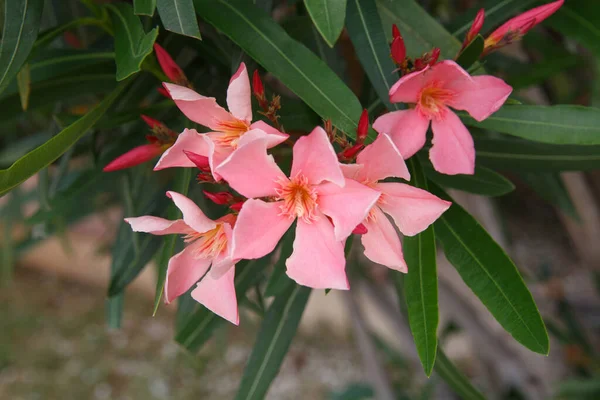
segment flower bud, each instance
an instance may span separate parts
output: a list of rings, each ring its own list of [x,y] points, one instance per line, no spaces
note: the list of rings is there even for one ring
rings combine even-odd
[[[393,24],[392,27],[392,38],[395,39],[402,36],[396,24]]]
[[[481,8],[474,19],[469,31],[467,34],[463,43],[463,47],[470,43],[480,32],[484,22],[485,16],[485,9]]]
[[[344,160],[349,160],[353,159],[364,146],[362,143],[358,143],[347,149],[341,152],[338,156],[339,159]]]
[[[157,91],[164,97],[169,98],[167,99],[172,99],[172,98],[169,93],[164,87],[161,86],[157,88]]]
[[[368,110],[364,109],[359,120],[357,131],[357,143],[363,143],[366,138],[368,134],[369,126],[369,121]]]
[[[353,234],[357,234],[362,235],[367,233],[368,231],[364,224],[360,223],[362,224],[357,225],[352,232]]]
[[[157,129],[165,125],[163,123],[153,118],[143,114],[139,115],[150,128],[152,130],[153,130]]]
[[[116,158],[103,168],[103,172],[111,172],[128,168],[141,164],[154,158],[163,152],[163,148],[158,144],[147,144],[138,146]]]
[[[242,207],[245,202],[245,199],[244,201],[238,202],[231,205],[230,206],[229,208],[234,211],[238,212],[240,211]]]
[[[429,52],[424,54],[419,58],[415,60],[414,65],[416,71],[422,70],[428,66],[433,66],[437,61],[440,55],[440,48],[434,48]]]
[[[253,91],[254,95],[258,98],[264,98],[264,87],[262,81],[258,72],[258,70],[255,70],[253,74]]]
[[[231,203],[234,199],[233,195],[231,193],[227,192],[209,192],[205,190],[203,190],[204,195],[209,199],[216,204],[221,205],[223,205]]]
[[[182,84],[186,85],[187,79],[181,68],[179,67],[173,59],[163,47],[156,43],[155,42],[154,47],[155,53],[159,63],[164,73],[173,83]]]
[[[398,36],[399,37],[394,38],[391,45],[391,55],[394,62],[399,65],[403,64],[405,60],[406,56],[406,49],[404,41],[402,37]]]
[[[202,171],[208,171],[210,170],[210,166],[208,157],[191,152],[192,151],[183,150],[183,151],[190,161],[192,161],[196,166],[196,167]]]

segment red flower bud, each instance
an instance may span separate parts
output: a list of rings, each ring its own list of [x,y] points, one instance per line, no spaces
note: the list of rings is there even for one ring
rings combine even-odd
[[[359,143],[341,152],[338,156],[339,159],[344,160],[349,160],[354,158],[357,154],[364,146],[363,144]]]
[[[253,91],[254,95],[258,98],[264,98],[264,87],[262,81],[258,72],[258,70],[255,70],[253,74]]]
[[[163,96],[169,99],[172,99],[169,93],[164,87],[161,86],[157,88],[157,91]]]
[[[440,55],[440,48],[434,48],[429,52],[424,54],[419,58],[415,60],[414,65],[416,71],[422,70],[428,66],[433,66],[437,62]]]
[[[369,121],[368,110],[364,109],[359,120],[357,131],[357,143],[363,143],[366,138],[368,134],[369,126]]]
[[[392,35],[393,39],[395,39],[402,36],[396,24],[393,24],[392,27]]]
[[[180,67],[176,63],[163,47],[156,43],[155,42],[154,48],[158,61],[164,73],[172,82],[181,84],[187,81],[185,75]]]
[[[146,144],[134,148],[131,150],[116,158],[103,168],[103,172],[110,172],[124,169],[139,165],[154,158],[163,152],[163,148],[157,144]]]
[[[238,202],[231,205],[230,206],[229,208],[234,211],[238,212],[240,211],[242,207],[245,202],[245,199],[244,201]]]
[[[210,192],[203,190],[204,195],[216,204],[221,205],[223,205],[231,203],[234,199],[233,195],[231,193],[227,192],[215,192],[217,193]]]
[[[367,233],[368,231],[364,224],[360,223],[362,224],[357,225],[352,232],[353,234],[357,234],[362,235]]]
[[[474,19],[469,31],[466,36],[464,41],[463,46],[464,47],[474,39],[480,32],[484,22],[485,16],[485,9],[481,8]]]
[[[400,65],[404,63],[406,56],[406,49],[404,41],[402,37],[398,36],[398,37],[394,38],[391,45],[391,56],[395,63]]]
[[[197,176],[197,181],[200,183],[215,183],[215,181],[211,173],[209,172],[199,172]]]
[[[185,150],[183,150],[183,151],[190,161],[191,161],[195,164],[197,168],[203,171],[208,171],[210,170],[210,166],[209,162],[208,157],[204,156]]]
[[[149,127],[153,130],[163,127],[164,125],[163,123],[153,118],[143,114],[139,115]]]

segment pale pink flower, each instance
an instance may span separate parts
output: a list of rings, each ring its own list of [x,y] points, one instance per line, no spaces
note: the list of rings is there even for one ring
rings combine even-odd
[[[345,180],[333,148],[324,130],[318,126],[309,135],[299,138],[293,148],[293,160],[290,178],[286,177],[266,150],[268,144],[265,138],[255,140],[240,147],[224,162],[217,169],[218,173],[239,193],[249,198],[243,205],[233,232],[232,257],[242,259],[253,259],[262,257],[274,250],[278,242],[296,219],[297,223],[293,252],[286,262],[288,276],[300,284],[315,288],[349,289],[345,269],[344,240],[365,217],[380,196],[378,192],[352,180]]]
[[[523,13],[509,20],[494,31],[485,40],[485,47],[487,52],[491,49],[501,47],[520,39],[524,35],[536,25],[540,23],[557,11],[563,4],[565,0],[560,0],[539,6]]]
[[[178,234],[183,235],[186,243],[184,250],[172,257],[169,261],[164,291],[165,301],[169,303],[184,293],[197,283],[197,287],[191,292],[191,296],[197,301],[218,315],[235,324],[239,324],[239,317],[234,283],[235,267],[235,260],[230,257],[232,231],[235,221],[235,216],[230,214],[213,221],[207,217],[193,201],[179,193],[170,191],[166,193],[182,212],[184,218],[172,221],[152,216],[144,216],[125,219],[135,232],[143,232],[157,235]]]
[[[466,110],[476,121],[482,121],[499,109],[508,97],[513,89],[502,80],[489,75],[471,76],[454,61],[446,60],[425,69],[404,76],[389,90],[390,101],[417,104],[414,108],[391,112],[383,115],[374,122],[373,127],[377,132],[389,135],[406,160],[424,146],[430,120],[433,132],[433,146],[430,151],[431,162],[437,171],[446,174],[474,174],[475,153],[473,140],[469,132],[459,118],[449,107],[459,110]]]
[[[403,183],[379,181],[389,177],[397,177],[409,180],[411,176],[399,151],[387,134],[380,134],[375,141],[358,154],[356,164],[342,165],[342,169],[348,181],[354,180],[373,188],[382,193],[378,200],[362,223],[368,231],[361,236],[362,243],[365,249],[364,255],[372,261],[402,272],[407,272],[407,268],[404,258],[400,241],[395,229],[385,213],[391,216],[400,232],[407,236],[413,236],[423,231],[436,220],[450,207],[451,203],[443,200],[424,190]]]
[[[162,83],[178,107],[189,119],[212,130],[213,131],[202,135],[194,129],[186,129],[181,133],[173,146],[165,152],[157,164],[155,170],[173,167],[194,167],[194,163],[185,155],[184,150],[208,157],[214,177],[217,181],[221,177],[215,172],[215,168],[231,154],[237,147],[257,138],[264,137],[268,144],[269,148],[281,143],[289,137],[262,121],[252,122],[251,92],[249,79],[245,64],[241,63],[239,69],[231,78],[227,92],[228,111],[217,104],[215,98],[203,96],[188,88],[168,83]]]

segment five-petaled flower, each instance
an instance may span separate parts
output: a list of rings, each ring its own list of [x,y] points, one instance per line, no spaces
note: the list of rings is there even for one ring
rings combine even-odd
[[[286,260],[287,274],[299,284],[315,288],[349,289],[345,268],[344,241],[366,216],[379,197],[379,192],[352,180],[345,179],[333,148],[324,130],[318,126],[309,135],[299,138],[293,148],[293,160],[290,178],[286,177],[274,161],[273,157],[267,154],[268,141],[263,137],[241,146],[217,168],[217,172],[239,193],[249,198],[242,207],[233,232],[232,257],[238,259],[253,259],[262,257],[274,250],[278,242],[293,223],[297,221],[292,255]]]
[[[364,255],[372,261],[402,272],[407,272],[407,266],[404,259],[400,241],[395,229],[386,215],[390,215],[401,233],[408,236],[412,236],[421,232],[434,222],[444,212],[448,209],[451,203],[447,202],[424,190],[400,182],[379,182],[387,177],[396,177],[410,180],[410,175],[402,156],[388,135],[381,133],[374,142],[366,147],[357,157],[356,164],[343,164],[342,169],[348,181],[351,179],[373,188],[381,193],[376,205],[373,206],[366,218],[362,223],[366,229],[361,238],[365,250]]]
[[[179,193],[170,191],[166,193],[182,212],[184,218],[172,221],[152,216],[144,216],[125,219],[135,232],[142,232],[158,235],[178,234],[183,235],[186,245],[183,251],[173,256],[169,261],[164,292],[165,300],[168,304],[198,283],[196,288],[191,292],[191,297],[218,315],[237,325],[239,321],[239,317],[234,282],[235,260],[230,256],[232,232],[236,218],[234,214],[228,214],[214,221],[208,218],[193,201]]]
[[[394,103],[402,102],[415,104],[414,108],[391,112],[383,115],[374,122],[373,127],[377,132],[389,134],[404,158],[409,158],[425,145],[426,135],[430,120],[433,132],[433,146],[430,151],[430,158],[435,170],[445,174],[474,174],[475,152],[472,137],[457,115],[447,107],[467,111],[476,121],[482,121],[498,110],[505,102],[513,89],[502,80],[489,75],[471,76],[454,61],[447,60],[404,76],[389,89],[390,101]]]
[[[212,130],[213,131],[202,135],[194,129],[186,129],[181,133],[173,146],[165,152],[155,167],[156,170],[172,167],[194,167],[193,163],[185,154],[183,150],[208,157],[213,174],[216,180],[220,180],[220,175],[214,170],[222,162],[238,147],[257,138],[265,138],[270,148],[286,140],[288,136],[262,121],[252,122],[251,91],[249,79],[245,64],[241,63],[237,71],[231,78],[227,92],[227,101],[229,112],[219,106],[214,98],[203,96],[188,88],[168,83],[163,83],[165,88],[180,110],[191,120]]]

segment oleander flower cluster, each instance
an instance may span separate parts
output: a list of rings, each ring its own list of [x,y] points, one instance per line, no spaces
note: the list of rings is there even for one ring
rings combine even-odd
[[[111,171],[129,167],[161,156],[153,169],[199,168],[198,182],[219,183],[227,189],[221,192],[203,192],[213,202],[228,206],[226,214],[211,220],[193,200],[171,190],[166,194],[180,210],[183,218],[172,221],[153,216],[130,217],[125,219],[134,231],[160,235],[182,235],[186,247],[169,260],[164,292],[165,301],[169,303],[192,288],[191,296],[210,310],[234,324],[240,323],[234,280],[238,261],[261,258],[273,252],[287,231],[294,230],[293,250],[285,262],[286,274],[298,284],[318,289],[350,290],[346,269],[345,243],[351,235],[359,235],[366,258],[396,271],[409,272],[403,255],[400,235],[416,236],[437,220],[452,204],[408,183],[411,178],[405,160],[425,148],[429,126],[433,133],[428,158],[437,173],[450,174],[474,174],[476,153],[471,135],[455,111],[464,111],[477,121],[485,120],[504,104],[513,89],[502,80],[490,75],[471,75],[454,60],[438,61],[440,50],[434,49],[415,59],[407,58],[405,44],[399,31],[394,25],[391,55],[402,75],[389,92],[389,101],[408,105],[403,109],[382,114],[372,123],[377,135],[369,135],[369,117],[365,110],[357,119],[356,139],[352,141],[326,123],[300,135],[289,135],[282,130],[277,113],[281,105],[277,95],[268,102],[259,74],[255,71],[252,85],[244,62],[231,78],[226,97],[227,109],[218,104],[215,98],[203,96],[194,90],[183,72],[159,45],[156,49],[158,60],[170,82],[164,83],[160,93],[174,101],[179,110],[191,121],[206,128],[207,134],[186,128],[178,135],[158,120],[143,116],[152,131],[147,144],[138,147],[111,162],[104,170]],[[560,1],[534,9],[506,23],[486,39],[484,54],[488,53],[515,40],[562,5]],[[287,174],[274,156],[284,146],[291,146],[292,162]],[[484,20],[480,12],[467,35],[463,48],[478,35]],[[256,118],[252,109],[253,94],[259,105],[270,124]]]

